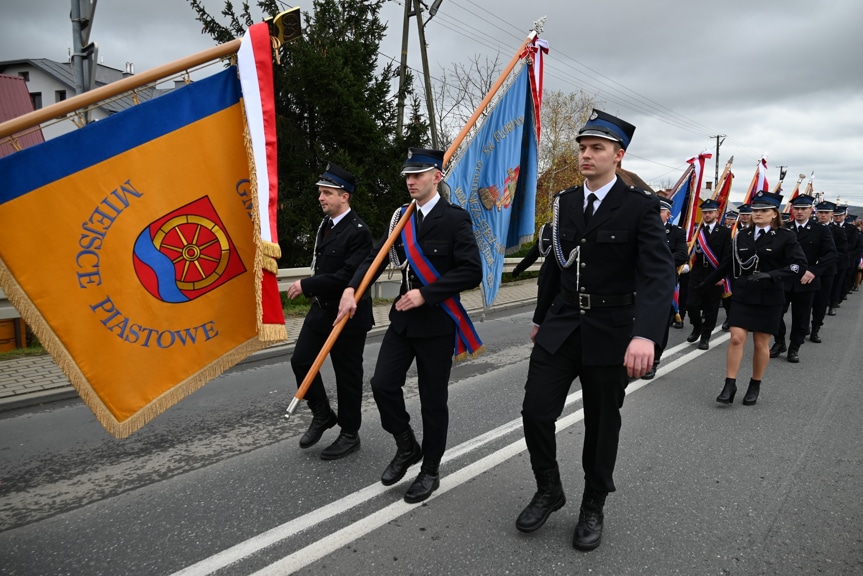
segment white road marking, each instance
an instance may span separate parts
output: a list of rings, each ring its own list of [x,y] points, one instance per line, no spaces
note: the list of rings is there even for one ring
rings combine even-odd
[[[258,535],[177,572],[173,576],[201,576],[208,575],[250,556],[272,545],[288,539],[305,530],[386,493],[393,488],[376,483],[352,494]],[[417,509],[417,505],[411,505],[399,500],[370,515],[323,538],[311,545],[297,551],[254,573],[254,576],[284,575],[303,568],[395,519]],[[526,450],[526,444],[522,438],[473,463],[443,477],[439,489],[429,497],[429,501],[463,484]],[[448,450],[442,460],[442,465],[466,455],[492,441],[521,428],[521,419],[516,419]],[[653,380],[637,380],[629,384],[626,391],[628,395],[661,378],[705,352],[700,350],[694,350],[667,364],[660,364]],[[558,433],[583,419],[583,408],[557,420],[556,429]],[[581,400],[581,389],[567,396],[565,407]],[[666,351],[669,356],[692,345],[685,342]],[[723,333],[711,342],[714,346],[730,339],[730,334]],[[395,485],[406,484],[409,477]]]

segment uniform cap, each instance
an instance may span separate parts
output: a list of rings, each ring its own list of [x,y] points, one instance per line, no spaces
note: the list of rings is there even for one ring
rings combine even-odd
[[[586,136],[590,136],[602,138],[618,142],[625,151],[630,143],[635,130],[635,126],[625,121],[610,115],[594,108],[588,120],[580,130],[576,138],[577,141]]]
[[[353,193],[355,189],[356,179],[354,175],[348,171],[332,163],[328,163],[324,173],[319,176],[319,180],[315,186],[323,186],[343,189],[349,193]]]

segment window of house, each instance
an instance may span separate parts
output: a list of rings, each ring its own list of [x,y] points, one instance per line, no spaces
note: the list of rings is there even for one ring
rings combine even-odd
[[[30,78],[29,75],[29,71],[21,71],[19,72],[18,73],[19,77],[24,78],[25,82],[29,82]]]
[[[56,90],[55,93],[55,102],[60,102],[66,99],[67,95],[66,90]]]
[[[42,95],[40,91],[35,93],[30,93],[31,102],[32,102],[34,110],[42,109]]]

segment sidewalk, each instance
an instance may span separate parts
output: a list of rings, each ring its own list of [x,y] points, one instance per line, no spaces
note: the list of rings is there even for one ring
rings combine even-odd
[[[0,412],[60,400],[79,397],[77,393],[51,356],[47,355],[0,361]],[[491,310],[497,311],[530,303],[536,297],[536,279],[529,279],[502,284]],[[275,356],[287,355],[291,353],[304,318],[291,318],[286,321],[288,340],[284,343],[254,353],[239,364],[258,361]],[[462,294],[462,303],[476,324],[479,322],[482,309],[482,297],[480,289]],[[388,314],[391,304],[379,304],[374,308],[375,326],[369,335],[383,332],[388,324]]]

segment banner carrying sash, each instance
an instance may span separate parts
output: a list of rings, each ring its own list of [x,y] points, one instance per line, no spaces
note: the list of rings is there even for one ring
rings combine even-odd
[[[257,196],[244,134],[246,127],[237,68],[233,67],[60,137],[0,159],[0,176],[6,184],[0,193],[0,285],[105,428],[118,439],[126,436],[254,351],[286,336],[281,307],[264,312],[265,303],[274,299],[261,279],[263,262]]]
[[[440,305],[453,320],[456,326],[454,353],[456,360],[462,360],[469,356],[476,356],[482,352],[483,345],[471,321],[467,312],[457,297],[451,297],[443,301]],[[409,218],[401,232],[401,238],[405,248],[405,254],[411,268],[424,285],[428,285],[436,281],[441,276],[424,254],[416,239],[416,229],[414,225],[414,218]],[[403,215],[407,208],[402,208]]]

